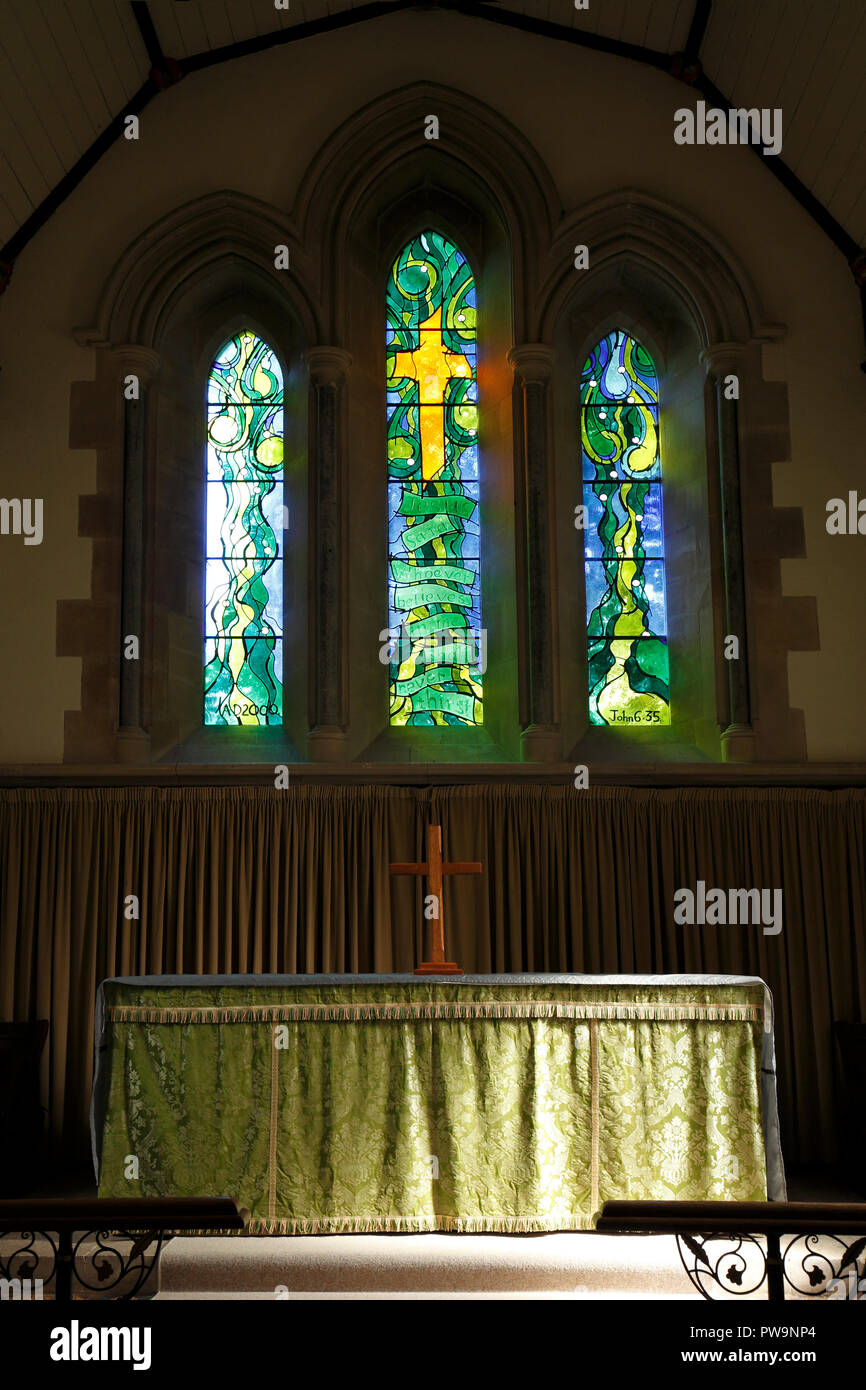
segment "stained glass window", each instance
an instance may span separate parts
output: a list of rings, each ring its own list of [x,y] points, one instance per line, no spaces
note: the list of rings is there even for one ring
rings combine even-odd
[[[207,388],[207,438],[204,701],[206,725],[260,726],[282,724],[283,504],[283,379],[280,364],[270,347],[252,332],[243,331],[226,343],[212,365]]]
[[[590,723],[597,725],[661,726],[671,724],[665,589],[665,567],[657,369],[644,346],[622,331],[614,331],[602,339],[588,356],[581,378],[581,433],[582,449]]]
[[[427,230],[404,247],[393,266],[388,285],[386,315],[388,480],[389,502],[389,627],[400,636],[391,644],[390,685],[390,724],[397,726],[481,725],[483,648],[481,625],[476,359],[476,291],[470,264],[457,246],[438,233]]]

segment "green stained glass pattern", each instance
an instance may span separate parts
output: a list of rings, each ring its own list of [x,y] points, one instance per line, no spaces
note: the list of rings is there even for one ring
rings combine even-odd
[[[581,436],[585,522],[585,560],[590,722],[596,725],[657,727],[670,724],[670,692],[666,614],[664,543],[657,373],[651,357],[635,339],[618,330],[604,337],[588,356],[581,378]]]
[[[283,378],[279,362],[268,345],[248,330],[230,339],[213,362],[207,388],[207,439],[204,700],[205,725],[260,726],[282,724],[282,644],[283,564],[280,540],[283,528]]]
[[[387,420],[389,513],[389,627],[400,636],[392,642],[390,670],[390,723],[394,726],[476,726],[482,723],[482,664],[476,362],[476,293],[471,267],[459,249],[439,233],[428,231],[414,238],[400,253],[390,274],[386,302]]]

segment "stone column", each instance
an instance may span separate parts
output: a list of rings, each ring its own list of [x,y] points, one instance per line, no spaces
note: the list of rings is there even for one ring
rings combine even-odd
[[[701,356],[713,384],[720,478],[726,617],[726,634],[739,638],[739,660],[726,660],[729,701],[729,724],[721,736],[724,761],[753,761],[755,756],[755,735],[753,730],[749,673],[746,586],[742,525],[739,418],[739,397],[744,377],[746,346],[736,343],[721,343],[706,349]],[[737,378],[737,395],[733,394],[731,378]]]
[[[522,471],[520,485],[523,497],[523,523],[525,530],[526,585],[522,600],[524,607],[522,662],[526,663],[527,675],[528,719],[521,736],[522,757],[528,761],[556,761],[561,757],[555,665],[554,544],[555,529],[551,516],[553,494],[549,453],[549,386],[554,350],[545,344],[523,344],[513,347],[508,355],[519,387],[518,408]]]
[[[144,656],[145,584],[145,487],[147,399],[149,385],[159,369],[159,357],[153,350],[133,344],[112,347],[112,357],[118,373],[118,389],[122,395],[124,428],[123,445],[122,548],[118,718],[116,746],[118,760],[126,762],[141,761],[149,756],[149,733],[142,725],[142,675]],[[131,635],[138,637],[139,659],[127,659],[124,653],[126,638]],[[130,381],[131,376],[137,378],[137,385]]]
[[[313,525],[311,680],[311,729],[308,738],[308,755],[312,761],[335,761],[344,756],[347,697],[345,596],[344,453],[346,433],[343,411],[345,396],[343,388],[352,357],[343,349],[330,346],[317,346],[304,353],[310,374],[312,487],[311,502]]]

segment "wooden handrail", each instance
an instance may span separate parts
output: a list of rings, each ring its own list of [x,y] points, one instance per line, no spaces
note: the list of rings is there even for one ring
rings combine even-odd
[[[33,1227],[42,1230],[64,1231],[103,1230],[114,1227],[158,1229],[192,1229],[207,1227],[243,1229],[249,1221],[249,1210],[239,1207],[235,1199],[227,1197],[142,1198],[95,1198],[29,1198],[0,1200],[0,1231],[19,1231]]]
[[[734,1234],[789,1234],[800,1233],[860,1235],[866,1233],[866,1203],[752,1202],[626,1201],[606,1201],[596,1224],[597,1232],[638,1231],[675,1234],[679,1232]]]

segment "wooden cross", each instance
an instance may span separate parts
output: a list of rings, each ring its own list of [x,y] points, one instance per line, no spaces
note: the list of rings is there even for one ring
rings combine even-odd
[[[390,863],[390,872],[395,875],[414,875],[427,876],[429,880],[429,895],[435,899],[435,915],[433,919],[432,945],[432,962],[422,962],[414,972],[416,975],[441,974],[460,975],[464,973],[457,964],[445,961],[444,930],[444,907],[442,887],[442,874],[480,874],[483,870],[481,862],[460,862],[448,863],[442,861],[442,838],[440,825],[431,825],[427,830],[428,856],[426,863]]]

